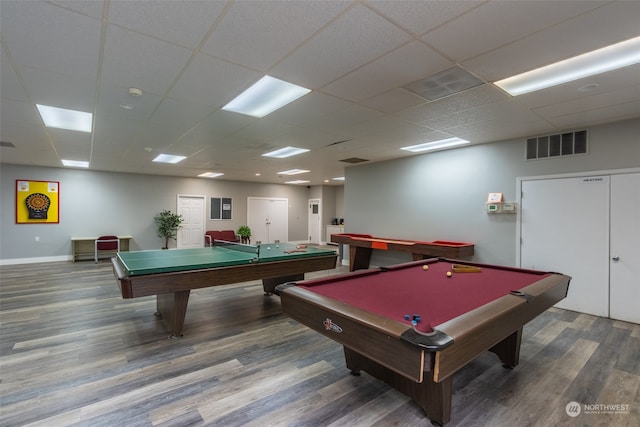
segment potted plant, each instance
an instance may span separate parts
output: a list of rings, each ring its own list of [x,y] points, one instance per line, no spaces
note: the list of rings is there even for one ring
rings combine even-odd
[[[175,214],[168,210],[162,210],[154,219],[157,226],[157,233],[158,237],[164,238],[165,242],[162,249],[168,249],[168,245],[169,239],[176,239],[177,235],[177,231],[181,226],[181,225],[184,220],[181,215]]]
[[[250,243],[251,231],[250,227],[246,225],[241,225],[243,226],[240,226],[237,233],[240,237],[242,243]]]

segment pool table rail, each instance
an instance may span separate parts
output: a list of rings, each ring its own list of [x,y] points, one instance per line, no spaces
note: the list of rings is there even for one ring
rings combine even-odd
[[[276,293],[280,294],[282,309],[289,317],[356,352],[365,354],[375,362],[415,382],[423,382],[425,370],[430,371],[432,353],[400,338],[408,330],[407,325],[362,309],[326,297],[309,291],[292,283],[276,286]]]
[[[542,278],[537,282],[520,290],[531,298],[526,298],[509,294],[484,305],[437,326],[439,330],[452,337],[456,346],[437,352],[434,369],[434,381],[439,382],[455,373],[484,351],[488,350],[498,355],[504,365],[513,367],[518,364],[521,332],[524,325],[566,297],[570,280],[570,276],[556,274]]]

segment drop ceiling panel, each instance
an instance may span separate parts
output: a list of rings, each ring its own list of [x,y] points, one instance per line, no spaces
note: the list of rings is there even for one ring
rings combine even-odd
[[[139,97],[130,96],[128,92],[128,87],[124,87],[102,84],[100,88],[99,95],[98,105],[96,109],[98,116],[102,119],[103,115],[117,117],[125,121],[130,120],[145,120],[150,117],[158,106],[162,99],[161,97],[149,92],[144,93]],[[123,108],[123,106],[131,107],[131,109]]]
[[[607,2],[589,1],[566,1],[544,2],[508,1],[493,1],[484,4],[472,10],[468,13],[430,32],[423,37],[425,41],[439,50],[447,52],[456,61],[465,60],[500,47],[563,21],[576,15],[600,6]],[[500,24],[496,26],[496,17],[500,18]],[[482,31],[482,37],[478,37],[478,31]]]
[[[607,92],[617,91],[621,89],[631,88],[640,86],[640,64],[630,66],[603,74],[592,76],[546,89],[522,95],[517,98],[520,103],[534,109],[555,104],[560,104],[589,97]],[[597,87],[589,88],[588,85],[597,85]],[[635,92],[632,90],[628,90],[629,95]],[[574,104],[576,107],[580,104]]]
[[[149,92],[159,95],[164,95],[177,77],[191,55],[191,51],[184,48],[121,28],[111,24],[107,30],[107,34],[102,71],[102,77],[105,82],[118,86],[140,88],[145,92]]]
[[[544,107],[537,108],[535,112],[543,117],[549,119],[595,110],[610,106],[621,104],[627,104],[637,99],[640,95],[640,85],[633,87],[623,88],[618,90],[601,93],[597,93],[577,99]],[[640,110],[636,112],[640,114]]]
[[[357,5],[333,22],[323,31],[312,38],[301,48],[294,52],[275,67],[273,71],[275,75],[288,81],[313,89],[321,87],[329,83],[408,41],[408,34],[394,26],[389,22],[364,6]]]
[[[199,53],[189,64],[169,93],[171,98],[187,100],[216,108],[222,107],[262,77],[259,73],[237,65],[233,64]]]
[[[95,78],[97,73],[100,42],[101,21],[89,18],[43,2],[27,1],[2,1],[2,11],[0,18],[3,39],[6,43],[13,60],[19,64],[85,78]]]
[[[388,113],[393,113],[423,104],[427,101],[425,99],[402,88],[396,88],[379,95],[367,99],[360,102],[362,104],[370,107],[374,109]]]
[[[483,105],[510,98],[508,96],[491,84],[485,84],[445,98],[423,104],[397,113],[398,116],[410,121],[418,123],[456,113]]]
[[[464,66],[473,71],[487,81],[494,81],[565,59],[634,37],[638,35],[638,18],[640,14],[640,2],[634,1],[611,2],[612,3],[566,21],[547,29],[472,59],[463,62]],[[604,22],[616,23],[611,25],[603,25]]]
[[[110,1],[109,5],[109,22],[162,40],[193,49],[200,44],[212,25],[224,8],[225,3],[220,1]]]
[[[281,1],[269,1],[267,2],[234,2],[202,49],[204,52],[256,70],[266,71],[306,39],[345,9],[350,4],[346,2],[326,1],[303,2]]]
[[[84,79],[72,76],[44,71],[37,69],[24,67],[22,72],[22,76],[26,89],[34,103],[80,111],[93,113],[95,108],[96,85],[95,80]]]
[[[310,122],[313,122],[316,118],[344,110],[350,107],[352,103],[317,91],[313,91],[298,99],[292,103],[270,114],[268,117],[288,124],[299,124],[303,125]]]
[[[0,132],[4,133],[4,127],[7,126],[9,122],[13,122],[27,124],[36,126],[40,126],[44,129],[42,121],[35,106],[28,102],[22,102],[10,100],[3,100],[0,111],[0,118],[2,125],[0,128]]]
[[[165,124],[178,127],[186,131],[212,114],[216,110],[211,107],[181,100],[177,100],[170,98],[164,98],[156,110],[151,118],[152,122]]]
[[[341,160],[350,157],[377,160],[410,156],[398,147],[454,136],[471,140],[476,144],[573,129],[640,116],[639,65],[513,98],[489,83],[430,103],[400,87],[409,80],[416,81],[463,58],[457,65],[486,81],[637,35],[640,2],[620,1],[540,2],[536,0],[504,1],[305,1],[235,2],[159,1],[53,1],[2,0],[1,5],[1,86],[0,135],[18,146],[13,150],[2,149],[2,162],[60,167],[48,133],[65,154],[73,147],[75,155],[92,149],[91,169],[184,176],[194,176],[217,164],[226,169],[224,178],[264,182],[283,182],[274,175],[284,164],[313,170],[307,177],[318,180],[343,174],[345,165]],[[262,119],[219,110],[223,105],[267,73],[312,88],[312,92]],[[67,108],[96,110],[93,138],[45,128],[33,105],[36,100]],[[269,148],[296,144],[313,150],[307,155],[284,162],[260,156]],[[183,166],[151,163],[151,159],[164,150],[190,156]],[[143,89],[143,97],[133,98],[126,91],[131,86]],[[589,93],[577,90],[589,82],[600,85]],[[253,175],[255,163],[265,172],[260,178]]]
[[[593,108],[586,111],[572,112],[562,116],[554,116],[548,120],[560,129],[584,127],[585,123],[594,124],[601,124],[617,120],[623,120],[628,118],[632,118],[640,116],[640,102],[637,96],[634,101],[605,106],[598,108]]]
[[[452,65],[450,61],[420,42],[414,41],[403,46],[360,68],[335,82],[324,87],[323,91],[355,102],[368,98],[373,94],[378,94],[406,84],[429,76]],[[398,64],[403,64],[399,68]]]
[[[27,101],[27,96],[22,87],[4,49],[1,50],[0,65],[0,91],[3,99],[22,101]]]
[[[414,33],[421,34],[438,27],[460,15],[466,13],[484,2],[485,1],[406,1],[402,2],[394,0],[370,0],[365,3],[402,27]]]

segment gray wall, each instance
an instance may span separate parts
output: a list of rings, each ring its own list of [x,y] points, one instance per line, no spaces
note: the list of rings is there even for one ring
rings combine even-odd
[[[475,261],[515,266],[516,215],[490,215],[486,213],[487,194],[491,192],[503,192],[506,201],[516,201],[516,182],[519,177],[640,167],[640,119],[589,128],[589,153],[585,155],[530,161],[525,160],[525,139],[520,139],[413,156],[408,158],[351,167],[347,169],[344,193],[345,231],[384,237],[420,240],[451,240],[475,243]],[[407,255],[375,251],[372,264],[383,265],[409,259]]]
[[[307,207],[310,192],[323,190],[301,186],[261,184],[230,181],[103,172],[77,169],[49,168],[2,164],[0,168],[0,236],[0,262],[5,263],[43,261],[65,259],[71,255],[70,237],[96,236],[103,234],[133,235],[132,250],[159,249],[162,245],[161,239],[156,236],[153,217],[164,208],[175,212],[177,195],[203,195],[209,197],[231,197],[233,201],[232,220],[207,221],[206,228],[211,230],[236,229],[247,221],[247,197],[264,197],[287,198],[289,202],[289,240],[294,241],[306,241],[308,228]],[[18,180],[60,181],[60,224],[15,224],[15,185]],[[169,244],[175,248],[175,240]]]

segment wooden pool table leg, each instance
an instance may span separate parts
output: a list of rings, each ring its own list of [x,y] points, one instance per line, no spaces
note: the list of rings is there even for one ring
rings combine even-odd
[[[450,376],[439,383],[434,382],[429,372],[425,373],[423,383],[418,383],[398,374],[357,352],[344,347],[345,358],[347,367],[356,375],[361,369],[410,397],[423,408],[432,423],[441,426],[450,421],[453,377]]]
[[[489,349],[489,350],[497,355],[500,359],[502,361],[503,367],[511,369],[518,365],[519,359],[520,347],[523,329],[519,327],[519,329]]]
[[[350,271],[353,271],[361,269],[368,269],[370,265],[370,261],[372,253],[372,248],[349,246],[349,253],[350,263],[349,267]]]
[[[157,310],[156,315],[162,318],[164,322],[171,331],[170,339],[183,336],[183,329],[190,292],[190,290],[184,290],[171,293],[157,295]]]

